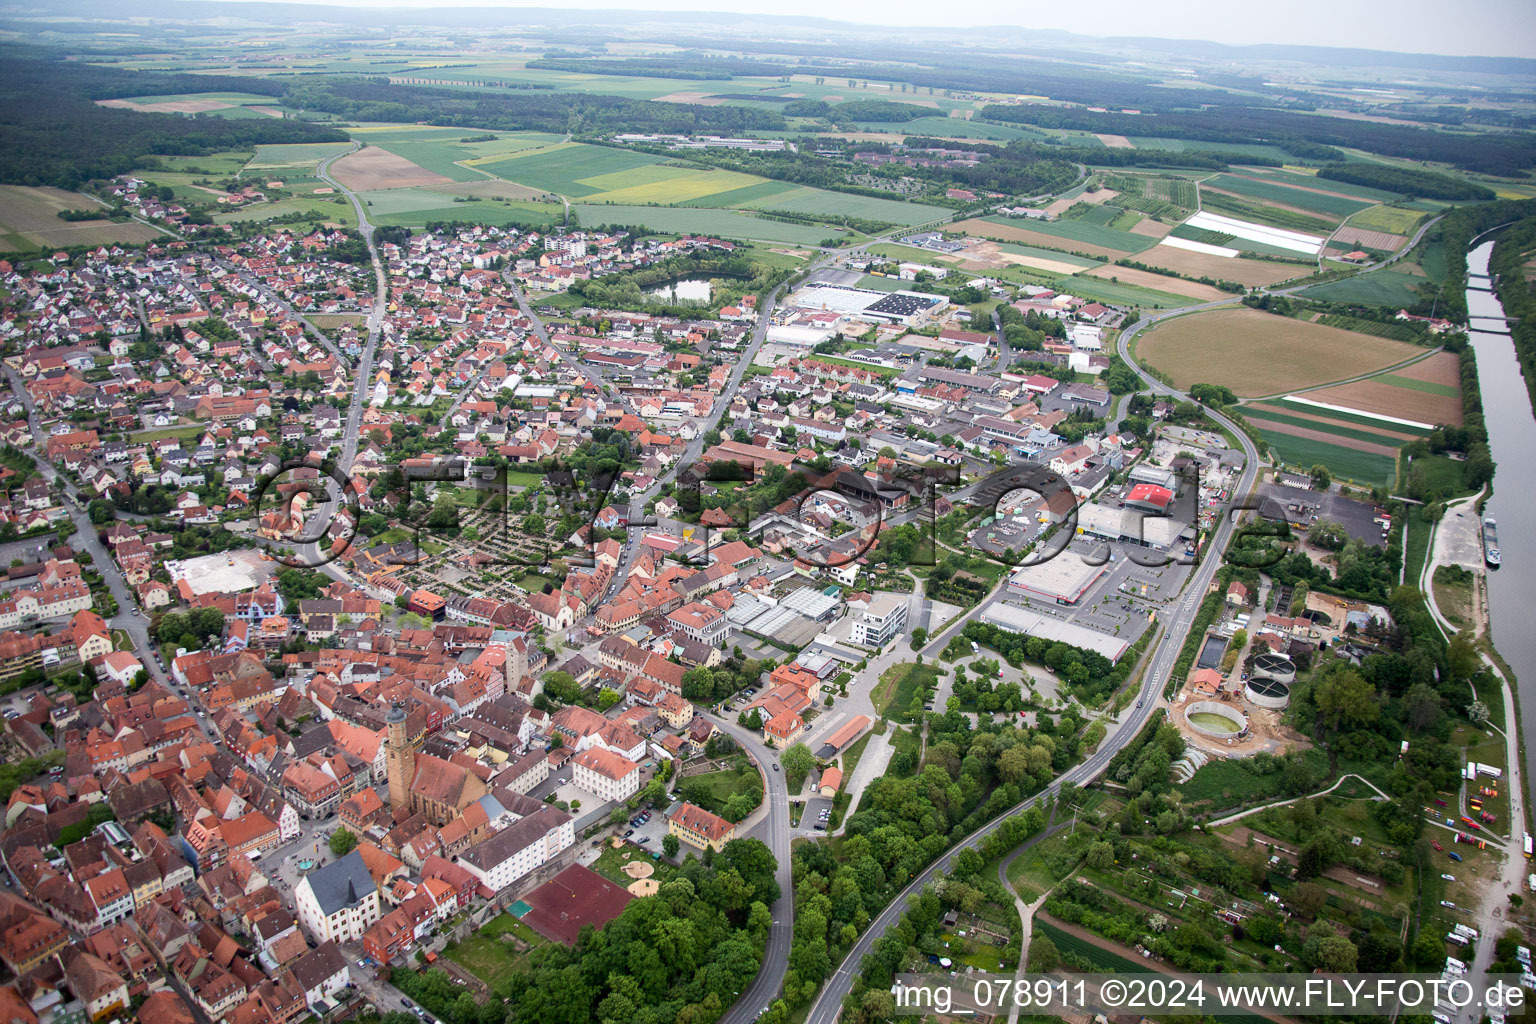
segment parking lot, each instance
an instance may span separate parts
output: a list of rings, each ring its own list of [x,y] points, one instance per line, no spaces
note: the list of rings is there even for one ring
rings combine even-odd
[[[818,831],[815,827],[819,824],[824,827],[820,831],[824,831],[827,821],[822,816],[823,812],[829,816],[834,802],[830,798],[816,797],[808,800],[802,815],[800,823],[801,829],[808,831]]]
[[[662,849],[662,840],[668,830],[664,810],[656,807],[633,816],[618,834],[650,853],[659,853]],[[649,820],[638,826],[633,824],[641,815],[647,815]]]

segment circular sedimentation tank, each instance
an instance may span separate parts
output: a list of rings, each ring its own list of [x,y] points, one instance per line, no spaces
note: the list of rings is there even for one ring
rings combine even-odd
[[[1289,704],[1291,688],[1288,682],[1274,677],[1255,673],[1248,681],[1245,688],[1245,698],[1256,706],[1271,710],[1283,710]]]
[[[1270,652],[1258,655],[1254,662],[1253,669],[1253,676],[1264,676],[1278,681],[1288,685],[1295,682],[1295,667],[1288,657]]]
[[[1238,738],[1247,733],[1247,719],[1241,712],[1227,704],[1216,701],[1195,701],[1184,712],[1187,724],[1197,733],[1216,739]]]

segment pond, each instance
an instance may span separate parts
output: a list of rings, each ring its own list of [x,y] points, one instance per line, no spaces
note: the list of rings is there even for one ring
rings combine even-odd
[[[646,295],[670,302],[707,302],[711,299],[712,289],[709,278],[695,275],[678,278],[658,285],[645,291]]]

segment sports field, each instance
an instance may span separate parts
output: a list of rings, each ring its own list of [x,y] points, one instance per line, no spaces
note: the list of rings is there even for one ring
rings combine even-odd
[[[1242,398],[1281,394],[1382,369],[1423,353],[1421,348],[1405,343],[1287,318],[1244,307],[1211,310],[1171,319],[1152,328],[1137,341],[1139,357],[1169,375],[1181,390],[1196,382],[1226,385]]]
[[[57,216],[58,211],[100,209],[100,205],[81,194],[54,188],[0,185],[0,251],[17,252],[99,244],[144,242],[162,236],[156,229],[134,221],[114,222],[104,218],[79,221],[66,221]]]
[[[661,207],[583,204],[572,206],[583,226],[592,227],[607,225],[643,226],[658,232],[704,234],[736,239],[748,239],[814,245],[825,239],[842,236],[842,232],[832,228],[768,220],[735,210],[679,207]]]

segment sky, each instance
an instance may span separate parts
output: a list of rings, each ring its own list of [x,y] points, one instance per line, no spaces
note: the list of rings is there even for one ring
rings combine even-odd
[[[912,25],[1008,25],[1127,36],[1207,40],[1229,44],[1264,43],[1340,46],[1435,54],[1536,57],[1536,4],[1529,0],[1307,0],[1281,0],[1273,5],[1244,0],[1093,0],[1090,4],[1010,0],[973,0],[964,4],[936,4],[928,0],[574,0],[510,3],[500,0],[307,0],[350,6],[413,8],[485,6],[507,9],[525,6],[650,11],[721,11],[822,17],[874,26]]]

